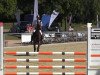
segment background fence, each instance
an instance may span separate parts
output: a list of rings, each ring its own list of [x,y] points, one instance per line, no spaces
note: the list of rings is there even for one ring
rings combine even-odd
[[[45,32],[43,33],[44,37],[43,40],[43,44],[59,43],[73,42],[82,41],[86,41],[87,39],[87,32],[85,31],[77,31],[79,32],[75,31],[77,32],[73,31],[75,32]],[[23,42],[22,39],[23,41],[22,36],[23,34],[27,36],[28,35],[32,36],[31,35],[31,33],[4,33],[4,46],[16,46],[20,45],[18,46],[23,45],[30,44],[30,42]]]

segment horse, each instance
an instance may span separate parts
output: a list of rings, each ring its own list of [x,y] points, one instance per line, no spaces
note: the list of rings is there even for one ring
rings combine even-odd
[[[31,38],[31,43],[33,44],[34,48],[34,52],[39,52],[40,46],[42,43],[43,36],[42,33],[42,27],[40,22],[38,21],[37,20],[37,25],[34,32],[32,33]],[[37,44],[37,48],[36,46]]]

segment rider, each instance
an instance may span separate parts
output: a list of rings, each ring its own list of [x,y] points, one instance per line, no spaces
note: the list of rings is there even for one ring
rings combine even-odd
[[[40,24],[41,25],[41,29],[40,27],[39,31],[41,34],[42,36],[42,30],[41,32],[42,26],[42,21],[40,20],[40,16],[38,14],[37,19],[37,23],[33,32],[35,32],[37,27],[37,24]]]
[[[42,30],[41,32],[42,28],[42,21],[40,20],[40,16],[38,14],[37,19],[37,24],[40,24],[41,26],[40,30],[39,30],[42,36]]]

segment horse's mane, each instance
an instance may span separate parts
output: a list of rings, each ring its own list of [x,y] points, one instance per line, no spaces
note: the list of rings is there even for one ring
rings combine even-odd
[[[42,29],[41,22],[37,21],[36,31],[37,30],[41,30]]]

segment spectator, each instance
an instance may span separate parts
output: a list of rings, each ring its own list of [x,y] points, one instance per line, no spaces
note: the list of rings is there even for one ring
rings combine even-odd
[[[29,32],[33,33],[31,32],[33,32],[33,27],[30,23],[29,28]]]
[[[27,30],[29,33],[33,32],[33,26],[30,24],[27,25]]]
[[[69,25],[69,30],[70,32],[75,30],[70,26]]]
[[[29,31],[29,24],[27,24],[26,29],[28,33]]]

